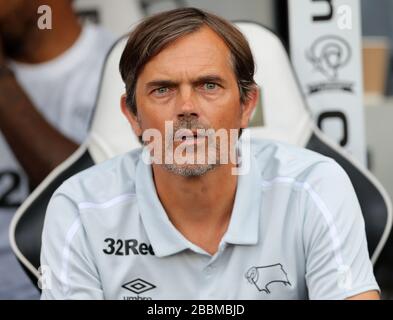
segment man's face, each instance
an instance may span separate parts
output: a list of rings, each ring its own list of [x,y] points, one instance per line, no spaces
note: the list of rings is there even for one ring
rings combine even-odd
[[[136,91],[136,101],[139,119],[132,121],[134,130],[139,134],[150,128],[157,129],[163,137],[173,142],[173,151],[166,146],[163,139],[162,147],[164,156],[169,152],[174,153],[174,162],[170,164],[164,164],[165,168],[175,173],[185,176],[199,176],[216,167],[220,161],[220,143],[211,144],[207,136],[197,134],[197,129],[209,129],[225,131],[228,137],[227,154],[235,141],[230,141],[230,129],[238,129],[246,127],[251,113],[254,106],[252,102],[241,105],[238,84],[232,65],[230,51],[224,42],[217,34],[207,27],[203,27],[199,31],[183,37],[171,44],[145,65],[137,80]],[[180,146],[185,146],[194,161],[198,152],[203,151],[204,157],[203,163],[191,163],[179,164],[176,158],[176,149]],[[165,132],[165,121],[173,121],[173,125],[175,134],[171,136]],[[213,153],[217,160],[209,163],[208,159]],[[181,129],[189,129],[187,132]]]

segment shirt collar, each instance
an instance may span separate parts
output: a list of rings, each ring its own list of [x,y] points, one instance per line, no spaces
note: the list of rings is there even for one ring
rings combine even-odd
[[[161,257],[171,255],[187,249],[192,249],[197,252],[202,250],[185,238],[173,225],[170,221],[158,197],[153,179],[151,165],[147,164],[142,160],[143,156],[142,152],[137,165],[136,172],[136,190],[138,205],[146,232],[155,252],[156,256]],[[244,174],[238,176],[238,181],[233,210],[228,229],[223,238],[222,242],[240,245],[255,245],[258,241],[259,222],[261,194],[260,181],[260,171],[255,158],[250,151],[248,159],[249,170]]]
[[[260,208],[261,202],[261,170],[251,148],[251,141],[248,143],[240,143],[239,148],[239,153],[241,161],[239,169],[238,181],[234,205],[231,218],[228,229],[223,238],[223,242],[239,245],[254,245],[258,243],[259,231]]]

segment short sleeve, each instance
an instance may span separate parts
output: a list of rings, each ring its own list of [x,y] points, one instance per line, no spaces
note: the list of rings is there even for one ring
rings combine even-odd
[[[41,280],[43,287],[41,298],[43,300],[56,299],[103,299],[103,294],[98,273],[84,230],[76,203],[64,193],[57,191],[52,198],[48,206],[44,226],[42,238],[41,263],[41,267],[45,275]]]
[[[353,187],[345,171],[335,161],[318,164],[311,173],[304,184],[304,199],[303,240],[306,259],[306,282],[310,299],[344,299],[365,292],[379,289],[373,273],[373,269],[368,250],[364,222],[360,206]]]

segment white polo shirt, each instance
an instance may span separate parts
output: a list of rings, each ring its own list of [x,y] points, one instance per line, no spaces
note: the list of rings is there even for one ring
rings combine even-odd
[[[367,247],[363,217],[353,187],[345,172],[331,159],[310,151],[270,141],[253,140],[251,147],[251,164],[249,173],[239,176],[234,206],[229,226],[220,243],[218,252],[212,256],[186,239],[170,222],[157,196],[150,165],[143,163],[139,149],[97,165],[67,180],[53,195],[48,208],[43,232],[41,260],[46,269],[44,283],[49,287],[43,290],[41,299],[299,299],[343,299],[366,291],[379,289],[374,277]]]

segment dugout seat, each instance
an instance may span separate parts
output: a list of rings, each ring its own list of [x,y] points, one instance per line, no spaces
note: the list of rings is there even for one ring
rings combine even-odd
[[[308,110],[286,51],[280,40],[273,32],[262,26],[251,22],[236,22],[249,41],[257,64],[256,80],[261,89],[261,100],[253,117],[250,130],[251,136],[277,140],[313,150],[333,158],[345,169],[354,186],[364,215],[368,244],[373,263],[376,262],[389,236],[392,223],[392,209],[391,202],[386,192],[373,175],[360,165],[343,149],[331,141],[315,126]],[[100,89],[97,97],[95,111],[91,124],[91,130],[88,138],[73,155],[51,173],[28,198],[17,211],[10,227],[10,241],[15,254],[35,284],[39,276],[41,236],[47,205],[53,193],[65,179],[93,165],[140,146],[138,140],[120,110],[120,97],[125,91],[118,69],[119,60],[126,43],[126,37],[123,37],[114,45],[107,58],[103,71]]]

